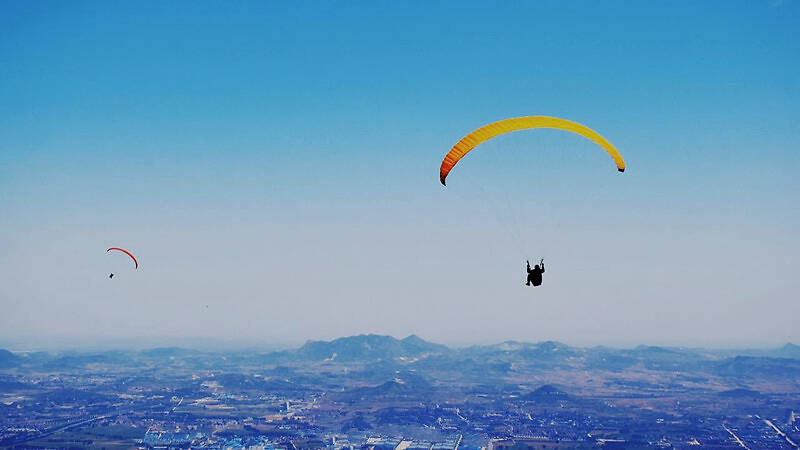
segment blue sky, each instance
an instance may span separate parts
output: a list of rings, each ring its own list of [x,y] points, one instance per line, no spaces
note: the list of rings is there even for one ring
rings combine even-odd
[[[0,2],[0,217],[0,338],[15,345],[121,339],[163,342],[204,337],[263,343],[291,342],[363,332],[419,335],[449,343],[555,339],[578,344],[764,345],[800,339],[792,320],[799,312],[797,298],[800,143],[800,2],[757,2],[225,2]],[[482,124],[507,117],[542,114],[569,118],[598,130],[622,151],[630,170],[619,176],[604,152],[575,136],[544,130],[499,137],[469,156],[451,174],[447,189],[437,183],[442,155],[463,135]],[[107,281],[110,261],[103,250],[111,244],[131,248],[141,259],[142,270]],[[542,289],[522,289],[524,256],[545,257],[550,266]]]

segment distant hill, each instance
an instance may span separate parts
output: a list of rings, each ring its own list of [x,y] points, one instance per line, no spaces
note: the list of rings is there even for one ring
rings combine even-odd
[[[140,352],[143,356],[160,358],[179,357],[198,354],[198,352],[194,350],[189,350],[178,347],[160,347],[158,348],[148,349]]]
[[[640,345],[635,348],[632,352],[644,355],[670,355],[678,353],[674,350],[662,347],[656,346],[650,346]]]
[[[462,351],[472,354],[478,355],[496,353],[510,353],[517,352],[538,353],[542,355],[546,355],[552,353],[561,352],[561,354],[573,352],[575,349],[565,344],[555,341],[545,341],[538,343],[530,343],[514,341],[506,341],[498,344],[471,346]]]
[[[761,395],[758,391],[747,389],[741,388],[737,388],[739,389],[734,389],[723,391],[719,393],[720,396],[736,398],[742,398],[757,397]]]
[[[707,350],[703,352],[708,355],[722,355],[727,357],[744,356],[760,357],[779,358],[800,359],[800,346],[791,343],[787,343],[779,348],[743,349]]]
[[[10,351],[4,349],[0,349],[0,367],[12,367],[16,366],[19,362],[19,358]]]
[[[71,352],[63,354],[56,354],[40,361],[43,367],[49,370],[59,370],[63,369],[84,367],[90,364],[104,364],[108,365],[119,364],[130,364],[133,360],[129,352],[123,351],[107,351],[96,353],[85,353]]]
[[[394,397],[408,395],[421,395],[431,390],[433,386],[423,377],[413,372],[405,371],[394,374],[394,378],[377,386],[360,387],[352,390],[341,395],[342,398],[355,397],[361,398],[374,397]]]
[[[594,369],[617,371],[621,371],[638,364],[640,360],[628,354],[622,354],[619,350],[602,347],[596,347],[589,350],[587,355],[586,362],[587,367]]]
[[[8,392],[13,390],[26,389],[31,389],[37,386],[25,383],[10,379],[4,377],[0,379],[0,392]]]
[[[587,348],[577,347],[554,341],[531,343],[515,341],[453,349],[413,335],[400,339],[385,335],[364,334],[325,341],[310,341],[296,349],[264,353],[248,351],[213,353],[176,347],[162,347],[139,351],[130,351],[27,353],[21,356],[0,348],[0,368],[27,366],[50,370],[86,367],[90,365],[141,364],[144,371],[162,364],[207,369],[223,369],[237,366],[243,362],[260,364],[275,373],[264,372],[265,376],[288,378],[299,385],[309,382],[291,368],[296,364],[306,362],[343,363],[354,362],[369,363],[356,369],[364,380],[378,385],[392,379],[396,370],[453,371],[476,382],[487,376],[499,377],[539,370],[566,369],[602,370],[616,372],[637,368],[649,370],[717,375],[734,378],[760,376],[775,377],[800,377],[800,346],[790,343],[774,349],[728,350],[710,350],[649,346],[621,349],[600,346]],[[332,372],[327,378],[339,376]]]
[[[586,350],[569,346],[565,344],[553,341],[546,341],[539,343],[525,343],[514,341],[507,341],[499,344],[484,346],[474,346],[466,348],[460,351],[461,356],[471,358],[481,365],[490,366],[497,370],[505,366],[509,370],[516,364],[521,363],[529,367],[550,368],[574,364],[586,356]]]
[[[794,365],[778,362],[747,360],[733,361],[729,356],[760,355],[764,359],[776,358],[800,360],[800,347],[788,344],[778,349],[733,352],[652,346],[639,346],[632,349],[618,349],[606,347],[580,348],[553,341],[534,343],[511,341],[490,345],[478,345],[460,349],[452,349],[444,345],[430,342],[415,335],[400,339],[385,335],[366,334],[339,338],[331,341],[309,341],[298,349],[269,353],[257,357],[266,364],[289,364],[300,361],[357,362],[382,363],[368,370],[375,372],[371,378],[377,382],[404,363],[426,370],[438,370],[450,367],[460,367],[462,372],[473,371],[487,375],[505,375],[518,370],[545,370],[559,367],[617,371],[638,367],[650,370],[675,371],[696,371],[711,370],[722,375],[732,375],[736,370],[743,369],[742,375],[764,373],[767,366],[776,366],[777,370],[785,374],[795,374]],[[172,349],[153,349],[162,355],[181,355],[186,350]]]
[[[521,397],[522,400],[533,401],[547,401],[568,399],[569,395],[565,392],[552,385],[542,385],[542,386],[531,392]]]
[[[774,356],[786,358],[791,358],[800,359],[800,346],[796,345],[792,343],[787,343],[782,347],[774,352]]]
[[[401,341],[405,347],[412,350],[416,349],[418,353],[446,353],[452,351],[447,346],[426,341],[416,335],[413,334],[401,340]]]
[[[296,355],[305,359],[316,360],[338,360],[343,361],[366,360],[375,360],[401,358],[412,358],[421,356],[428,353],[442,353],[451,351],[445,346],[428,342],[414,335],[401,340],[396,339],[390,336],[370,334],[340,338],[332,341],[310,341],[297,350]]]
[[[767,377],[784,378],[789,377],[800,378],[800,360],[788,358],[753,357],[749,356],[738,356],[733,358],[729,358],[722,361],[711,363],[711,370],[719,375],[738,378],[741,377]]]

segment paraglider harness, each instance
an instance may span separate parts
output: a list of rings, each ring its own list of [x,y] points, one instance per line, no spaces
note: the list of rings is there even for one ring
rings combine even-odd
[[[540,265],[536,265],[532,270],[529,261],[526,261],[527,265],[527,278],[526,285],[540,286],[542,283],[542,275],[545,271],[543,261],[543,257],[540,261]]]

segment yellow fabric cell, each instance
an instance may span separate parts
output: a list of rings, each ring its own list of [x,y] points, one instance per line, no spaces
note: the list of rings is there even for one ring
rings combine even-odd
[[[452,147],[443,160],[440,170],[440,182],[445,185],[446,177],[458,161],[474,148],[482,143],[499,135],[514,131],[538,128],[547,128],[565,130],[581,135],[594,142],[606,150],[613,159],[619,171],[624,172],[626,166],[622,157],[616,148],[600,134],[581,124],[564,119],[545,116],[528,116],[524,117],[506,119],[486,125],[468,134]]]

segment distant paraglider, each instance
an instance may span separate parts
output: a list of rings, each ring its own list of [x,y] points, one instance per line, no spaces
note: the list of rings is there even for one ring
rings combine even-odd
[[[131,258],[135,265],[135,268],[138,269],[138,262],[133,254],[126,250],[121,248],[116,247],[112,247],[107,249],[107,252],[114,250],[116,251],[120,251],[126,254]]]
[[[135,265],[135,269],[138,269],[138,262],[134,255],[128,251],[122,248],[114,247],[112,247],[107,249],[107,253],[113,250],[122,252],[129,256],[131,258]],[[114,274],[114,273],[110,273],[109,278],[113,280]]]
[[[475,130],[464,137],[447,153],[442,162],[440,169],[440,181],[445,186],[447,176],[454,166],[468,153],[477,146],[488,140],[505,133],[527,129],[544,128],[558,129],[573,132],[591,140],[606,150],[613,159],[619,172],[624,172],[626,166],[622,157],[616,148],[600,134],[581,124],[564,119],[545,116],[529,116],[524,117],[505,119],[489,124]]]

